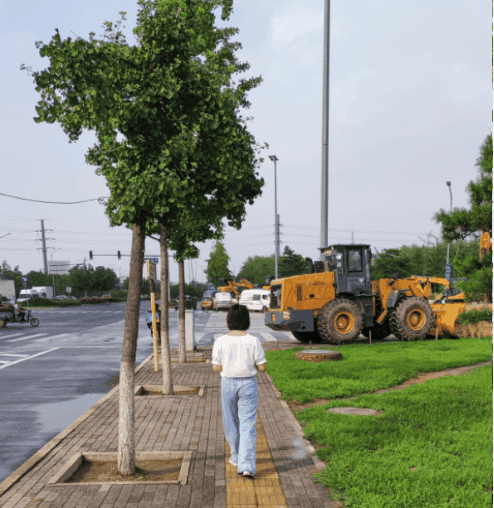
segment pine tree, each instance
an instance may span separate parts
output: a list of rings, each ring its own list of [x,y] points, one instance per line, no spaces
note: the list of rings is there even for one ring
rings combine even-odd
[[[493,177],[492,173],[493,157],[492,134],[488,134],[480,148],[480,155],[476,162],[479,174],[476,181],[470,181],[466,189],[469,194],[470,210],[457,208],[449,213],[442,209],[434,215],[435,221],[442,224],[442,235],[444,240],[448,242],[453,240],[478,239],[482,233],[488,233],[492,238],[492,199]],[[456,277],[465,277],[469,280],[457,283],[458,288],[466,292],[466,301],[477,300],[481,298],[485,301],[492,302],[492,252],[484,255],[483,260],[480,260],[480,253],[467,257],[462,261],[453,259],[453,269]]]
[[[295,254],[295,252],[286,245],[283,254],[279,260],[279,278],[287,277],[309,273],[309,267],[307,261],[299,254]]]

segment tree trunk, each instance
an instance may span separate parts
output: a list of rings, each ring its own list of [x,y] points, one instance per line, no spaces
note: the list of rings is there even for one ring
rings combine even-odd
[[[119,386],[119,424],[118,469],[122,475],[131,475],[135,473],[135,436],[134,413],[134,385],[136,350],[138,331],[140,300],[140,293],[142,277],[145,237],[143,227],[139,225],[134,225],[133,229],[129,281],[129,287],[126,305],[126,314]]]
[[[168,269],[167,234],[167,227],[161,226],[160,244],[161,258],[160,294],[161,298],[161,351],[163,378],[163,388],[162,390],[164,395],[174,395],[172,377],[171,357],[169,339],[169,311],[168,288],[169,273]]]
[[[185,291],[184,260],[180,260],[178,263],[179,267],[179,297],[178,318],[179,340],[179,363],[186,363],[186,352],[185,329]]]

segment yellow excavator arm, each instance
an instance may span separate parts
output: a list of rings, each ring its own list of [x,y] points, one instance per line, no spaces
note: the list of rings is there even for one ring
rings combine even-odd
[[[479,250],[480,260],[483,261],[483,258],[485,252],[490,253],[491,251],[492,244],[491,243],[491,237],[489,232],[484,232],[481,236]]]

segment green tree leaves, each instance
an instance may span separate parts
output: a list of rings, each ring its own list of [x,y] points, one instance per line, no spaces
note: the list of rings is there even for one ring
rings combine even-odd
[[[240,280],[244,278],[255,284],[264,284],[266,276],[270,276],[275,274],[275,264],[274,255],[269,257],[259,256],[249,257],[244,263],[240,271],[237,276],[237,280]]]
[[[410,259],[401,253],[399,249],[384,249],[371,267],[371,280],[377,280],[383,278],[406,278],[411,276],[413,268]]]
[[[286,245],[282,256],[280,256],[278,266],[278,273],[280,278],[287,277],[309,273],[309,268],[308,264],[302,256],[296,253]],[[268,275],[274,275],[274,271],[273,273]]]
[[[228,268],[229,257],[222,242],[217,241],[212,252],[211,252],[206,272],[208,279],[213,279],[215,285],[218,286],[220,278],[231,278],[232,276]]]

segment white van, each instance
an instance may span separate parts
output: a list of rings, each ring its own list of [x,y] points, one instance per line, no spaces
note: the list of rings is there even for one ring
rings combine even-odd
[[[270,305],[270,291],[262,289],[254,289],[250,290],[244,290],[240,295],[239,305],[246,305],[248,310],[263,312],[265,312],[269,309]]]
[[[37,290],[31,289],[23,289],[22,291],[21,289],[19,296],[17,300],[21,302],[22,303],[31,300],[31,299],[41,297]]]

